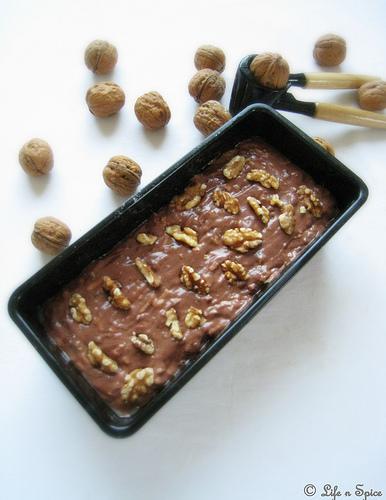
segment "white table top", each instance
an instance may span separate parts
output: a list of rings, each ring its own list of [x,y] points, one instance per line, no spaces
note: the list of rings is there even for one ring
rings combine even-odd
[[[184,388],[136,434],[123,440],[112,439],[100,430],[9,319],[5,304],[12,290],[48,261],[28,241],[35,218],[51,214],[69,223],[76,239],[123,202],[105,187],[100,172],[113,154],[127,154],[143,165],[143,186],[202,140],[191,122],[195,106],[187,91],[187,82],[194,72],[193,53],[202,42],[220,45],[227,55],[225,104],[228,100],[237,63],[247,53],[270,50],[284,54],[294,72],[319,70],[312,58],[313,43],[319,35],[333,31],[347,38],[348,52],[342,71],[386,75],[385,3],[381,0],[358,3],[348,1],[248,1],[144,2],[119,0],[97,1],[2,0],[0,22],[2,154],[1,211],[2,215],[1,276],[2,316],[0,382],[2,401],[0,416],[0,497],[7,500],[164,499],[173,500],[304,499],[304,485],[314,483],[319,497],[326,482],[354,493],[357,482],[386,493],[386,362],[385,294],[386,132],[327,123],[291,114],[285,115],[312,136],[323,136],[335,146],[337,157],[365,180],[371,192],[368,202],[312,261]],[[117,117],[97,121],[88,111],[84,101],[85,90],[96,80],[83,64],[83,49],[93,38],[106,38],[117,45],[120,59],[112,78],[124,88],[128,103]],[[167,130],[155,133],[145,132],[134,117],[133,106],[136,96],[156,88],[170,104],[173,116]],[[34,136],[45,138],[55,151],[55,168],[45,179],[29,179],[18,165],[18,151],[23,142]],[[300,98],[356,105],[354,92],[297,90]]]

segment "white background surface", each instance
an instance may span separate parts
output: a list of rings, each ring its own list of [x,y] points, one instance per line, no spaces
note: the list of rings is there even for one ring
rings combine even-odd
[[[166,499],[171,500],[304,499],[303,487],[313,482],[319,490],[326,482],[352,491],[357,483],[386,492],[386,362],[385,292],[386,132],[325,123],[297,115],[286,115],[309,134],[325,137],[336,147],[337,156],[363,178],[371,190],[367,204],[244,330],[134,436],[119,441],[103,434],[6,315],[6,302],[12,290],[48,261],[31,246],[29,237],[35,218],[51,214],[69,223],[75,240],[123,201],[104,186],[100,172],[113,154],[130,155],[143,166],[143,186],[202,140],[191,121],[195,106],[187,91],[187,83],[194,71],[193,53],[201,43],[217,43],[226,53],[227,102],[238,61],[248,53],[268,50],[281,52],[288,60],[293,72],[318,70],[312,59],[313,42],[319,35],[332,31],[344,35],[348,44],[348,55],[341,70],[386,76],[386,5],[382,0],[365,2],[251,1],[140,2],[136,1],[0,1],[1,110],[1,277],[2,325],[0,339],[0,499],[8,500]],[[83,64],[83,49],[93,38],[106,38],[117,45],[120,59],[112,78],[126,91],[127,103],[118,117],[97,121],[88,111],[84,101],[85,90],[96,80]],[[162,93],[171,106],[172,118],[166,131],[146,134],[133,115],[135,97],[154,88]],[[36,136],[47,139],[55,153],[55,166],[48,178],[29,179],[17,163],[18,150],[25,141]],[[305,99],[355,104],[354,92],[297,91]]]

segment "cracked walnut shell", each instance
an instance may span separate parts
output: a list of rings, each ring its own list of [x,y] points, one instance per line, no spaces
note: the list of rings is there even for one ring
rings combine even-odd
[[[53,153],[51,148],[47,142],[38,138],[33,138],[23,145],[19,153],[19,162],[25,172],[30,175],[35,176],[39,176],[47,174],[53,168]]]
[[[313,52],[313,56],[317,63],[321,66],[336,66],[340,64],[344,61],[346,54],[346,44],[345,40],[341,37],[337,35],[333,34],[327,34],[322,36],[316,41]]]
[[[167,103],[159,93],[155,91],[151,91],[139,97],[136,101],[134,108],[136,116],[140,123],[146,128],[156,130],[166,126],[170,119],[171,115],[169,107]]]
[[[225,90],[225,80],[218,72],[210,69],[201,69],[191,79],[188,87],[190,95],[200,104],[212,100],[220,100],[224,94]]]
[[[386,108],[386,81],[377,80],[375,81],[367,82],[358,89],[358,100],[360,107],[366,110],[373,111],[381,111]]]
[[[120,86],[112,82],[102,82],[94,85],[89,88],[86,95],[86,101],[90,111],[93,114],[97,117],[108,117],[118,112],[123,106],[125,102],[125,95]]]
[[[279,89],[284,88],[287,84],[289,76],[289,66],[286,60],[279,54],[266,52],[255,56],[250,65],[250,69],[259,84],[266,87],[274,89]]]
[[[196,51],[194,58],[194,63],[197,70],[208,68],[219,72],[220,73],[224,70],[225,66],[225,55],[222,49],[218,47],[209,44],[200,46]]]
[[[71,239],[71,231],[67,225],[61,221],[53,217],[44,217],[39,219],[35,222],[33,231],[31,236],[31,240],[34,246],[39,250],[50,255],[55,255],[59,253],[67,247]]]
[[[108,187],[120,195],[125,196],[132,194],[140,183],[142,171],[139,165],[133,160],[125,156],[119,155],[111,158],[103,171],[103,177],[105,182]]]
[[[199,106],[194,116],[194,123],[196,127],[202,134],[207,136],[212,133],[227,122],[231,117],[230,113],[218,102],[214,100],[210,100]]]
[[[110,43],[104,40],[93,40],[86,48],[84,56],[84,60],[87,67],[89,69],[95,74],[102,75],[110,73],[114,68],[118,59],[118,55],[116,47]]]

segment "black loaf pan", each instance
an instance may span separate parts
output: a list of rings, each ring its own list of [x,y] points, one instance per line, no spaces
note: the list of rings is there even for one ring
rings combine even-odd
[[[290,122],[268,106],[257,104],[246,108],[141,191],[130,199],[44,267],[16,290],[9,300],[9,314],[29,340],[72,393],[104,431],[114,436],[128,436],[143,424],[238,332],[331,237],[359,208],[366,200],[369,191],[362,180]],[[322,235],[315,239],[295,261],[291,263],[277,279],[267,286],[239,316],[214,340],[205,347],[196,357],[189,361],[173,379],[145,406],[126,417],[120,416],[108,406],[82,376],[65,353],[59,350],[47,336],[39,319],[42,304],[82,271],[84,267],[107,252],[162,206],[169,202],[172,196],[182,191],[192,177],[204,169],[210,160],[231,148],[240,141],[257,135],[261,137],[328,189],[336,197],[339,213]]]

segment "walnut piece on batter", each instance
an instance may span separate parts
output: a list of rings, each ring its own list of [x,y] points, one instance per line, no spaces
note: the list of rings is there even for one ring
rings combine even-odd
[[[179,211],[187,210],[196,207],[200,202],[206,191],[207,186],[204,184],[198,184],[197,184],[187,187],[182,194],[176,196],[172,199],[171,206],[176,208]]]
[[[246,162],[246,160],[244,156],[236,155],[238,156],[233,157],[225,166],[223,170],[223,174],[226,178],[230,180],[235,178],[240,174],[244,167]]]
[[[147,233],[138,233],[136,237],[137,242],[143,245],[153,245],[157,240],[158,239],[157,236]]]
[[[303,205],[307,211],[317,218],[321,218],[323,210],[322,209],[322,205],[320,201],[312,190],[304,185],[300,185],[297,191],[298,200],[302,207]]]
[[[234,215],[238,214],[240,210],[239,202],[237,198],[236,198],[226,191],[217,190],[214,191],[212,196],[214,204],[218,207],[222,207],[228,212]]]
[[[70,298],[69,302],[70,312],[72,317],[76,322],[88,325],[92,322],[92,315],[90,310],[87,306],[86,300],[78,293],[74,293]]]
[[[271,196],[270,202],[271,206],[277,206],[280,208],[284,207],[285,203],[279,198],[279,195],[275,194]]]
[[[167,226],[165,230],[167,234],[173,237],[177,241],[185,244],[193,248],[198,245],[198,235],[196,231],[188,227],[181,228],[181,226],[177,225],[173,225],[171,226]]]
[[[177,340],[181,340],[183,338],[183,334],[181,330],[179,322],[176,311],[174,308],[170,308],[170,309],[166,311],[165,316],[166,314],[166,320],[165,324],[169,329],[172,336],[174,338]]]
[[[201,294],[208,294],[210,290],[208,283],[202,278],[200,276],[191,266],[183,265],[181,269],[180,279],[182,284],[189,290],[197,292]]]
[[[121,284],[117,281],[112,279],[108,276],[103,276],[103,288],[109,295],[109,300],[116,308],[124,310],[128,310],[130,308],[131,304],[127,297],[122,293],[121,288]]]
[[[268,209],[264,206],[263,206],[259,200],[253,197],[247,197],[247,201],[250,206],[254,212],[256,216],[260,218],[263,223],[264,224],[268,224],[268,223],[270,219],[270,213]]]
[[[125,376],[125,383],[121,389],[121,397],[124,402],[135,403],[142,397],[146,396],[149,392],[150,388],[154,383],[154,370],[150,366],[145,368],[139,368],[134,370]]]
[[[202,310],[199,309],[192,306],[189,308],[185,317],[185,323],[188,328],[191,329],[197,328],[202,325],[205,321],[204,317],[203,316]]]
[[[237,280],[244,281],[248,279],[248,272],[242,264],[229,260],[225,260],[221,265],[222,270],[227,280],[233,285]]]
[[[260,183],[263,187],[268,188],[278,189],[280,185],[279,179],[265,171],[261,169],[254,169],[247,173],[246,177],[248,181]]]
[[[287,204],[282,208],[282,212],[278,219],[279,219],[279,222],[280,226],[285,233],[289,235],[292,235],[295,227],[295,212],[294,208],[291,204]]]
[[[148,264],[142,259],[138,257],[135,260],[135,264],[137,268],[144,277],[148,283],[152,288],[157,288],[160,286],[161,282],[161,278],[157,275],[154,272]]]
[[[136,334],[138,333],[133,332],[133,334],[130,338],[130,340],[135,347],[136,347],[143,352],[148,355],[150,355],[154,354],[155,350],[154,342],[153,341],[148,335],[142,333]]]
[[[258,231],[248,228],[240,227],[242,228],[237,228],[226,230],[222,236],[222,240],[225,245],[241,253],[245,253],[261,244],[262,240],[262,234]]]
[[[115,374],[118,370],[118,366],[116,362],[106,355],[98,345],[94,341],[90,341],[88,344],[87,356],[91,364],[95,367],[108,374]]]

